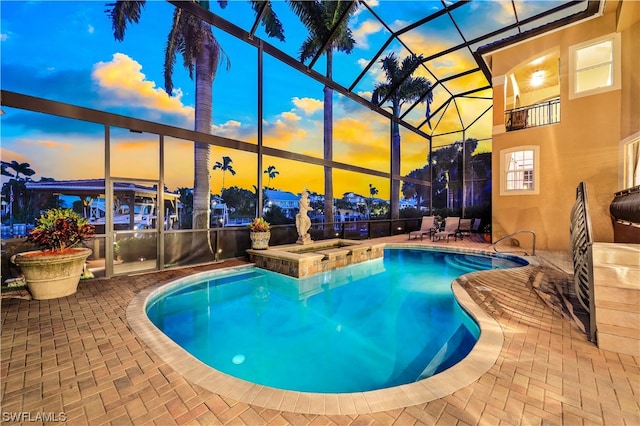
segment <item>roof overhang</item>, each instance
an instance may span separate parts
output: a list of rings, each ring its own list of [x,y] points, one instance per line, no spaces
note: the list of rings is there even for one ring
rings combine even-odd
[[[585,22],[603,15],[606,0],[588,0],[588,4],[585,10],[575,14],[567,16],[540,27],[535,28],[523,33],[512,36],[478,48],[473,54],[477,62],[488,81],[492,83],[491,64],[491,58],[493,54],[500,51],[517,45],[533,39],[541,37],[565,28]],[[546,14],[551,14],[557,9],[553,9],[546,12]]]

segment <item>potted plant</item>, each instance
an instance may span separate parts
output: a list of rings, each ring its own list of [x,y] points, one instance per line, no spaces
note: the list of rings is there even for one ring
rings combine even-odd
[[[42,250],[19,253],[11,257],[11,261],[19,267],[26,280],[27,286],[33,298],[39,300],[49,299],[68,296],[75,293],[87,258],[92,252],[89,248],[77,247],[81,242],[95,236],[95,228],[86,219],[69,209],[54,208],[48,210],[37,219],[35,228],[28,235],[27,240],[36,244]]]
[[[252,249],[267,249],[270,237],[270,224],[263,218],[255,218],[248,226],[250,230],[250,237],[252,244]]]
[[[486,243],[490,243],[492,242],[491,233],[491,224],[487,224],[484,228],[484,239]]]

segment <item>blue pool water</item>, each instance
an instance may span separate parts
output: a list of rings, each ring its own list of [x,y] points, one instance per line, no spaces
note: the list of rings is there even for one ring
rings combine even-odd
[[[385,257],[300,280],[254,267],[247,267],[198,277],[197,281],[187,280],[147,303],[147,313],[152,322],[169,337],[203,362],[227,374],[259,384],[289,390],[330,393],[369,391],[413,382],[449,368],[467,355],[479,337],[479,327],[463,310],[452,295],[451,284],[455,278],[471,270],[515,267],[524,264],[505,258],[441,252],[417,249],[385,249]]]

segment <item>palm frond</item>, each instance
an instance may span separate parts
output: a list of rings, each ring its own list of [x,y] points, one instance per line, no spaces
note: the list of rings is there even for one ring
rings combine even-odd
[[[326,50],[338,50],[349,54],[356,44],[348,25],[349,17],[341,21],[345,13],[352,14],[358,4],[350,1],[304,1],[290,0],[289,4],[292,10],[299,18],[310,33],[300,49],[300,60],[304,61],[316,55],[326,45]]]
[[[390,53],[380,61],[381,65],[386,77],[386,83],[380,83],[375,86],[374,92],[372,98],[372,102],[378,104],[379,99],[387,99],[391,101],[394,106],[401,106],[404,102],[427,101],[429,105],[433,98],[430,81],[423,77],[413,77],[411,76],[423,61],[422,55],[412,55],[405,57],[400,64],[394,53]]]
[[[308,0],[289,0],[288,2],[292,10],[308,30],[324,28],[323,12],[321,2],[317,0],[310,1]]]
[[[173,91],[173,83],[172,78],[176,57],[176,52],[184,50],[184,43],[179,31],[179,23],[182,12],[182,9],[176,8],[174,12],[173,20],[173,24],[167,38],[167,45],[165,51],[164,73],[165,87],[166,93],[171,96]],[[192,75],[192,70],[189,70],[190,75]]]
[[[146,0],[140,0],[138,1],[118,1],[114,3],[109,3],[105,6],[111,8],[104,11],[106,12],[112,22],[112,26],[114,33],[114,38],[119,41],[123,41],[127,25],[127,23],[138,23],[141,15],[141,9],[146,5]]]
[[[386,79],[389,84],[393,84],[395,79],[399,78],[399,66],[398,61],[393,52],[381,60],[380,60],[382,68],[385,73]]]
[[[423,97],[423,95],[429,91],[431,87],[431,83],[423,77],[411,77],[406,79],[404,83],[398,89],[400,97],[406,101],[412,102],[418,100]]]
[[[250,2],[252,7],[256,14],[260,14],[260,20],[268,36],[275,37],[281,41],[285,41],[284,32],[282,24],[273,10],[271,0],[251,0]]]
[[[322,46],[321,42],[318,38],[313,36],[310,34],[304,41],[301,46],[299,51],[299,55],[300,61],[304,62],[309,59],[315,56],[319,50]]]

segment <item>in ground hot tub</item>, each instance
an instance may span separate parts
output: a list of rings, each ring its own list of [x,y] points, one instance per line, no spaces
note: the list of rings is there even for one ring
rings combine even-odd
[[[250,260],[258,267],[298,278],[302,278],[354,264],[383,257],[385,244],[337,239],[330,239],[303,245],[294,244],[271,247],[265,250],[257,250],[251,249],[247,250]]]

